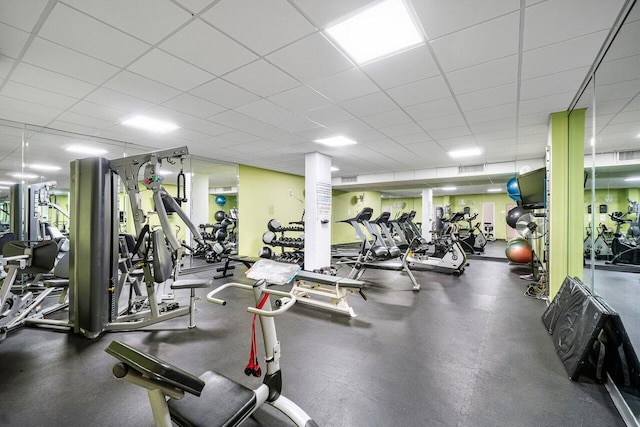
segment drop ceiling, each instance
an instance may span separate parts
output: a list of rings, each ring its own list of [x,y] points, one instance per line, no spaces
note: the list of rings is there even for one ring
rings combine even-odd
[[[105,147],[108,158],[184,145],[196,156],[304,175],[304,153],[319,151],[332,157],[333,164],[340,169],[333,177],[540,159],[544,157],[549,112],[567,110],[625,2],[623,0],[567,0],[405,1],[419,24],[425,44],[365,65],[356,65],[326,34],[324,29],[375,2],[366,0],[220,0],[63,0],[0,1],[0,182],[25,161],[58,164],[63,171],[42,175],[68,184],[68,163],[74,158],[62,149],[76,140]],[[120,122],[136,113],[177,123],[180,129],[167,135],[156,135],[122,126]],[[360,142],[357,146],[334,148],[321,147],[312,140],[342,134]],[[447,157],[449,150],[480,146],[484,154],[463,162]],[[638,148],[640,140],[608,143],[607,150]],[[638,67],[617,78],[619,83],[640,79]],[[21,145],[23,137],[29,144],[25,157]]]

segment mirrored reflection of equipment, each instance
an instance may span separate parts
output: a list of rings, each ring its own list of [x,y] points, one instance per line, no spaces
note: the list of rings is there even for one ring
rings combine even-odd
[[[112,160],[94,157],[72,161],[72,210],[70,268],[70,303],[69,312],[75,331],[93,339],[106,331],[137,329],[179,316],[190,314],[189,327],[195,327],[195,288],[206,287],[210,284],[203,280],[183,280],[179,278],[182,257],[189,248],[178,239],[166,212],[172,209],[186,225],[196,242],[203,243],[200,233],[174,199],[162,186],[163,178],[156,172],[163,162],[174,163],[188,155],[187,146]],[[129,253],[122,253],[118,227],[118,177],[128,197],[136,233],[134,249]],[[179,307],[177,303],[163,304],[156,295],[158,284],[167,284],[173,289],[190,289],[189,306]],[[151,192],[160,226],[155,229],[150,229],[141,202],[139,181]],[[124,308],[120,300],[125,286],[134,284],[129,278],[139,269],[146,294],[136,299],[131,290]],[[124,261],[128,267],[122,268]]]
[[[281,352],[276,330],[274,317],[286,312],[297,300],[293,294],[266,288],[272,284],[278,285],[290,282],[300,267],[293,264],[284,264],[269,260],[258,260],[247,273],[247,277],[256,281],[253,286],[236,283],[228,283],[209,293],[207,298],[210,302],[225,305],[225,301],[216,298],[217,294],[230,287],[254,293],[256,307],[248,307],[248,311],[260,319],[266,364],[266,371],[263,383],[254,390],[248,388],[214,371],[207,371],[198,378],[148,354],[117,341],[112,342],[105,351],[121,361],[113,367],[114,376],[147,389],[155,424],[159,426],[172,426],[172,421],[179,425],[213,425],[238,426],[264,404],[268,404],[288,417],[296,426],[313,427],[318,426],[303,409],[282,394],[282,375],[280,365]],[[245,370],[246,374],[258,377],[262,375],[258,359],[254,328],[252,340],[250,361]],[[272,309],[270,295],[288,298],[276,311]]]
[[[626,217],[632,212],[631,209],[626,213],[618,212],[609,213],[610,218],[616,223],[616,228],[611,245],[611,251],[613,255],[610,261],[607,261],[607,264],[631,264],[636,265],[640,264],[640,246],[637,241],[633,236],[633,232],[625,234],[621,229],[624,224],[633,224],[633,220]]]
[[[217,222],[212,224],[200,224],[201,234],[204,243],[198,245],[193,256],[200,256],[204,257],[206,262],[210,263],[214,263],[223,261],[225,257],[237,253],[237,210],[232,210],[230,215],[221,210],[215,213],[214,217]]]

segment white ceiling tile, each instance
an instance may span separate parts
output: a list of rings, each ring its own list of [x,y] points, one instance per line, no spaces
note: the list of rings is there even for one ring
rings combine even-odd
[[[427,79],[421,80],[405,85],[393,88],[386,91],[398,104],[404,107],[448,97],[452,95],[442,76],[437,76]]]
[[[0,23],[0,40],[2,40],[2,44],[0,52],[4,55],[9,57],[15,59],[19,56],[26,42],[29,37],[29,33],[2,23]]]
[[[370,126],[358,118],[349,119],[349,120],[332,123],[328,128],[337,132],[338,133],[345,133],[352,134],[372,129]]]
[[[298,87],[279,94],[269,97],[269,100],[287,109],[295,111],[305,111],[318,108],[332,104],[329,100],[312,89],[306,86],[300,86]]]
[[[191,94],[227,108],[234,108],[254,101],[260,99],[259,97],[222,79],[216,79],[190,91]]]
[[[566,111],[571,101],[575,94],[575,91],[571,91],[533,99],[521,101],[519,110],[520,114],[526,115],[531,114],[545,112],[551,113],[555,112]]]
[[[525,100],[550,95],[561,92],[572,91],[576,92],[580,86],[590,67],[583,67],[576,69],[557,73],[532,79],[524,80],[521,83],[520,99]]]
[[[418,122],[421,127],[427,132],[434,130],[444,129],[452,127],[462,126],[467,123],[464,118],[459,112],[453,114],[422,120]]]
[[[234,129],[243,129],[252,126],[258,125],[262,123],[261,121],[257,120],[246,115],[235,111],[228,110],[222,113],[213,116],[207,119],[210,121],[212,121]]]
[[[464,137],[471,136],[471,132],[468,126],[464,125],[464,126],[455,127],[451,128],[430,131],[429,134],[434,139],[439,141],[444,139],[448,139],[460,137]],[[473,140],[473,137],[468,139]]]
[[[178,4],[179,3],[188,8],[191,12],[195,13],[199,13],[201,11],[207,6],[212,3],[211,0],[178,0]]]
[[[209,25],[200,20],[195,20],[162,43],[159,47],[175,55],[216,75],[221,75],[257,59],[256,55],[247,49]],[[206,40],[206,43],[193,43],[197,40]]]
[[[57,117],[56,120],[75,124],[101,130],[107,129],[117,124],[115,121],[105,120],[89,116],[82,114],[75,113],[70,111],[66,111]]]
[[[186,93],[185,93],[162,104],[168,107],[200,118],[208,117],[219,113],[227,109],[226,108]]]
[[[39,36],[77,51],[120,67],[125,66],[150,48],[150,45],[113,28],[97,20],[79,12],[61,3],[57,3],[49,16],[38,33]]]
[[[406,135],[402,135],[394,136],[393,139],[398,143],[404,145],[423,143],[431,140],[430,136],[423,132],[411,134]]]
[[[586,66],[591,66],[601,46],[607,31],[595,33],[582,37],[527,51],[522,54],[522,74],[521,78],[524,80]]]
[[[413,122],[401,124],[385,127],[379,127],[379,130],[385,135],[396,140],[399,137],[407,135],[414,135],[418,134],[423,130],[417,124]]]
[[[418,104],[404,109],[415,121],[420,121],[437,117],[446,116],[459,112],[458,106],[451,96],[447,98],[444,98],[434,101]]]
[[[83,99],[85,100],[97,104],[108,107],[115,110],[124,111],[131,113],[140,113],[154,106],[153,104],[143,100],[116,92],[106,88],[99,88]]]
[[[340,102],[376,92],[380,89],[361,71],[357,67],[326,78],[313,81],[307,84],[335,102]]]
[[[11,58],[7,57],[9,56],[0,55],[0,78],[4,78],[9,72],[13,66],[15,62],[15,60]]]
[[[632,80],[618,83],[599,86],[595,89],[597,90],[596,95],[598,103],[619,100],[626,100],[630,101],[634,98],[637,98],[638,90],[640,85],[638,80]]]
[[[528,50],[589,34],[602,30],[608,30],[613,24],[624,3],[624,0],[611,0],[604,2],[597,0],[557,0],[538,4],[526,9],[523,43],[523,50]],[[580,19],[576,19],[576,14],[578,7]]]
[[[413,120],[405,112],[399,109],[395,109],[388,111],[384,112],[362,117],[362,120],[374,127],[378,128],[391,126],[410,122]]]
[[[516,115],[516,105],[514,102],[513,104],[509,104],[466,112],[465,116],[469,125],[482,122],[495,121],[503,119],[507,119]]]
[[[289,111],[282,108],[267,100],[262,99],[249,104],[244,105],[235,109],[236,111],[265,122],[269,122],[285,117],[289,115]]]
[[[179,90],[146,78],[125,70],[111,79],[103,85],[104,87],[148,101],[152,103],[161,103],[180,94]]]
[[[596,78],[598,86],[640,79],[640,55],[620,59],[613,61],[602,62],[598,68]],[[640,40],[640,31],[638,34],[638,40]]]
[[[111,121],[115,123],[120,121],[128,112],[107,107],[94,103],[85,101],[81,101],[74,105],[69,111],[89,116],[108,121]]]
[[[399,86],[440,74],[439,70],[428,49],[425,45],[420,45],[411,49],[371,63],[361,67],[370,77],[384,89]]]
[[[36,37],[29,47],[23,58],[24,62],[44,68],[91,83],[100,85],[110,77],[114,75],[119,69],[107,63],[100,61],[37,37]]]
[[[442,67],[447,72],[475,65],[508,56],[518,53],[519,45],[519,13],[513,13],[460,31],[430,42]]]
[[[7,110],[13,110],[19,113],[30,115],[31,114],[41,117],[53,118],[64,111],[61,109],[25,101],[1,95],[0,96],[0,109]]]
[[[470,124],[470,127],[474,134],[479,133],[485,133],[495,131],[511,129],[516,130],[516,120],[515,116],[509,118],[492,121],[487,121]]]
[[[548,135],[549,128],[547,124],[535,124],[537,125],[525,126],[520,126],[518,130],[519,137],[520,136],[536,135],[543,134]]]
[[[518,55],[513,55],[507,57],[447,73],[447,78],[454,92],[459,95],[460,94],[471,92],[516,82],[518,78]]]
[[[136,73],[141,75],[184,91],[188,91],[214,78],[213,75],[198,68],[160,50],[154,49],[132,64],[128,69]]]
[[[393,102],[389,96],[382,92],[376,92],[371,94],[345,101],[340,104],[346,110],[357,116],[365,116],[392,110],[397,108],[397,105]]]
[[[352,0],[348,1],[340,0],[325,0],[321,1],[313,0],[294,0],[300,9],[309,17],[311,21],[320,28],[324,28],[345,18],[352,15],[357,11],[371,4],[376,2],[376,0]]]
[[[182,127],[172,132],[171,131],[171,135],[177,138],[188,140],[190,141],[202,143],[202,142],[207,143],[211,142],[214,138],[210,135],[205,133],[198,132],[187,128]],[[193,145],[191,143],[189,146],[191,154],[193,154]]]
[[[339,51],[320,33],[316,33],[281,49],[267,57],[268,60],[303,82],[308,82],[324,78],[349,69],[354,65]]]
[[[26,109],[20,108],[13,108],[15,107],[8,108],[0,106],[0,116],[5,120],[9,120],[20,123],[28,123],[40,126],[45,126],[50,123],[55,114],[49,115],[48,116],[40,115],[27,108]],[[0,104],[3,102],[0,99]]]
[[[264,55],[305,36],[317,30],[285,0],[258,1],[246,0],[223,0],[200,16],[233,38],[261,55]]]
[[[523,114],[520,114],[519,119],[519,126],[525,126],[536,125],[541,124],[548,125],[549,119],[549,113],[537,113],[535,114],[531,114],[527,115]],[[514,125],[515,127],[515,122]]]
[[[273,125],[286,130],[290,132],[296,132],[308,129],[316,128],[320,126],[319,124],[309,120],[306,118],[292,113],[284,117],[270,121]]]
[[[94,127],[90,127],[81,125],[74,123],[67,122],[59,120],[55,120],[46,125],[49,127],[58,130],[80,134],[85,135],[96,135],[100,130]],[[43,153],[39,148],[36,152],[38,158],[43,158]],[[67,168],[69,162],[59,163],[58,165]],[[49,161],[48,164],[52,162]]]
[[[220,124],[207,120],[198,120],[193,122],[188,123],[183,127],[190,129],[210,135],[221,135],[233,131],[231,127],[224,126]]]
[[[627,57],[640,55],[640,43],[634,42],[640,39],[640,20],[631,23],[628,21],[629,17],[628,17],[617,36],[615,42],[611,45],[604,58],[605,62]],[[637,6],[634,10],[640,10]]]
[[[168,0],[137,0],[133,2],[126,0],[111,0],[107,2],[100,0],[67,0],[64,2],[75,8],[151,44],[155,44],[192,18],[191,14]]]
[[[235,131],[224,134],[223,138],[230,141],[234,143],[246,143],[254,141],[257,141],[261,139],[260,137],[252,134],[241,131]],[[233,147],[228,147],[231,148]],[[251,151],[246,151],[249,152]]]
[[[267,97],[277,93],[282,92],[300,85],[300,83],[293,78],[272,65],[266,61],[261,59],[243,67],[226,75],[225,79],[238,86],[263,97]]]
[[[416,13],[428,37],[433,40],[442,36],[483,22],[508,13],[519,10],[520,5],[519,2],[511,0],[485,0],[481,2],[470,0],[442,1],[435,0],[413,1],[413,3]]]
[[[82,98],[98,86],[88,83],[42,68],[31,65],[21,61],[16,67],[10,79],[13,81],[64,95],[78,98]],[[2,64],[1,57],[0,64]]]
[[[362,142],[375,141],[388,138],[378,130],[372,129],[366,131],[354,133],[353,136],[358,142]]]
[[[516,135],[516,129],[514,128],[507,129],[494,131],[483,133],[474,133],[474,137],[479,144],[484,147],[490,146],[496,141],[504,139],[509,139],[513,142]]]
[[[515,83],[486,89],[457,96],[458,101],[463,111],[468,111],[505,104],[512,103],[517,101],[517,85]]]
[[[48,0],[23,0],[19,1],[5,0],[0,2],[0,21],[27,32],[31,32],[48,2]]]
[[[258,136],[262,138],[275,138],[288,133],[287,131],[281,128],[264,123],[260,123],[253,126],[248,127],[243,130],[246,132]]]
[[[55,108],[65,110],[80,100],[75,98],[55,93],[34,87],[10,81],[9,80],[2,90],[2,95]]]
[[[321,124],[327,126],[333,124],[350,120],[355,117],[351,114],[338,106],[333,105],[305,112],[304,116],[313,121]]]

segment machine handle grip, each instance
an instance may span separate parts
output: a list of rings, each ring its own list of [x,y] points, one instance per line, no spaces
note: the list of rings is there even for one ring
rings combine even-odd
[[[264,310],[253,307],[248,307],[247,311],[254,314],[269,317],[275,317],[289,310],[296,302],[296,297],[292,293],[279,291],[271,289],[264,289],[262,293],[288,298],[288,301],[282,304],[280,308],[276,310]],[[226,301],[218,298],[215,298],[214,295],[228,288],[233,287],[249,291],[253,291],[253,287],[249,285],[232,282],[223,285],[209,292],[206,297],[207,301],[221,305],[226,305]]]

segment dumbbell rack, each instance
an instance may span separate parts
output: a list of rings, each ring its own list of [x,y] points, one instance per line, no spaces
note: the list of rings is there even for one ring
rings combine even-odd
[[[279,221],[273,219],[268,222],[268,231],[263,234],[263,242],[273,247],[279,247],[281,251],[279,255],[272,255],[272,259],[285,262],[295,263],[302,266],[304,262],[304,237],[288,237],[285,233],[304,233],[304,222],[290,222],[288,226],[282,226]],[[294,249],[288,251],[287,249]]]

